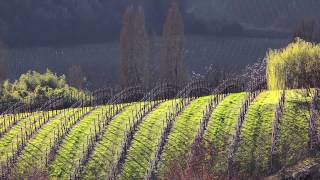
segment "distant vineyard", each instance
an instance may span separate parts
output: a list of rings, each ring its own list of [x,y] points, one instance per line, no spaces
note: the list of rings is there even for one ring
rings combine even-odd
[[[166,98],[159,98],[165,89],[163,85],[144,95],[142,102],[122,103],[116,100],[125,96],[123,91],[118,98],[113,98],[105,105],[80,103],[77,107],[66,109],[14,114],[5,114],[0,117],[0,167],[1,179],[10,178],[50,178],[77,179],[81,178],[92,179],[152,179],[156,177],[166,177],[173,163],[188,158],[195,146],[203,145],[213,150],[213,156],[209,156],[213,172],[218,175],[227,175],[231,178],[236,177],[238,173],[256,175],[267,175],[277,171],[284,167],[290,166],[312,155],[319,145],[318,138],[319,120],[315,114],[319,113],[317,108],[318,96],[318,91],[312,90],[262,91],[231,93],[227,92],[207,95],[202,97],[194,96],[187,96],[188,89],[183,89],[178,92],[179,96],[170,100]],[[205,87],[191,84],[186,87],[198,90]],[[218,90],[208,90],[214,92]]]

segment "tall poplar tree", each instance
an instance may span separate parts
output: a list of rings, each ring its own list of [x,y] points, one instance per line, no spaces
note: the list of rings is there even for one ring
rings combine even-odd
[[[162,80],[163,80],[175,85],[182,85],[186,80],[186,69],[183,61],[184,59],[183,55],[184,51],[184,23],[182,15],[180,11],[179,4],[175,1],[173,1],[171,7],[169,8],[167,17],[164,25],[163,34],[163,59],[160,65],[160,70],[162,74]]]
[[[121,83],[123,87],[135,86],[140,85],[147,86],[148,82],[148,72],[149,46],[149,42],[148,37],[145,26],[145,17],[143,7],[136,5],[127,8],[124,15],[122,31],[120,36],[121,54]]]

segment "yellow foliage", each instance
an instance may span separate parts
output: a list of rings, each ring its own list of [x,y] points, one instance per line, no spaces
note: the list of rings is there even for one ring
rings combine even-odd
[[[320,76],[320,44],[317,45],[312,43],[306,42],[300,39],[296,39],[296,41],[290,44],[286,48],[279,50],[270,50],[267,55],[267,78],[268,88],[272,90],[282,89],[289,88],[298,88],[309,87],[314,86],[315,82]]]

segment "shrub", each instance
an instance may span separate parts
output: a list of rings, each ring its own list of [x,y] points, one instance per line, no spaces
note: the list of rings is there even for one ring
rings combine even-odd
[[[1,101],[10,104],[17,102],[23,102],[27,104],[36,104],[36,103],[40,104],[50,99],[55,98],[62,96],[70,102],[74,102],[78,99],[77,93],[82,95],[84,93],[70,86],[66,82],[65,75],[59,76],[48,69],[46,72],[42,74],[35,71],[29,71],[26,73],[21,75],[20,78],[12,83],[7,80],[2,85],[1,97]]]
[[[304,88],[317,87],[318,83],[317,81],[320,77],[320,46],[312,43],[306,42],[300,39],[296,39],[293,43],[289,44],[286,48],[279,50],[270,50],[267,55],[267,78],[268,88],[272,90],[288,88],[292,89],[295,88]]]

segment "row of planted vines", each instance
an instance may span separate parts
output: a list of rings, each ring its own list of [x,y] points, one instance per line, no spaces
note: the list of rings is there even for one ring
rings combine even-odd
[[[48,161],[50,158],[50,151],[52,150],[59,139],[60,134],[64,134],[64,131],[57,131],[63,128],[66,130],[71,128],[72,126],[81,116],[80,109],[73,109],[60,114],[49,122],[40,130],[39,130],[38,134],[31,139],[30,140],[27,145],[21,153],[22,155],[18,158],[17,165],[17,171],[16,173],[20,176],[27,176],[33,173],[38,173],[45,172],[48,166]]]
[[[269,156],[271,147],[272,135],[273,122],[275,118],[275,112],[280,96],[280,92],[276,91],[268,91],[260,94],[254,101],[250,107],[245,121],[243,127],[242,131],[241,142],[239,150],[236,156],[240,169],[243,174],[254,174],[258,175],[268,171],[269,165]]]
[[[163,152],[161,161],[158,168],[158,174],[164,177],[169,170],[170,166],[177,160],[182,159],[186,157],[190,154],[193,143],[198,134],[198,130],[200,129],[201,122],[204,117],[204,112],[209,104],[211,97],[202,97],[194,101],[176,118],[171,134],[169,135],[167,143]]]
[[[236,94],[232,94],[225,98],[225,100],[220,103],[213,112],[211,116],[205,136],[203,142],[205,149],[212,149],[212,151],[208,151],[207,155],[212,163],[211,164],[213,173],[217,174],[226,173],[228,166],[227,162],[228,158],[228,148],[232,142],[232,138],[235,133],[235,129],[241,108],[248,95],[247,93],[240,93]]]
[[[255,175],[267,175],[270,171],[270,164],[272,155],[275,151],[280,158],[272,160],[273,166],[276,162],[281,167],[293,165],[309,156],[310,126],[310,110],[313,94],[310,90],[308,95],[305,90],[288,90],[284,93],[279,91],[266,91],[252,95],[252,93],[237,93],[220,96],[212,96],[162,101],[150,101],[127,104],[119,104],[91,107],[86,107],[44,112],[39,112],[11,115],[4,115],[0,117],[1,132],[0,145],[1,178],[27,178],[98,179],[116,178],[123,179],[146,179],[155,177],[170,178],[170,172],[174,167],[185,168],[196,144],[205,148],[207,170],[216,176],[226,176],[232,167],[238,174]]]
[[[307,95],[305,91],[295,90],[291,90],[286,92],[286,101],[284,114],[282,120],[280,134],[279,152],[280,152],[279,156],[280,158],[279,162],[281,166],[289,166],[293,165],[299,161],[304,159],[308,155],[309,149],[309,134],[308,136],[309,130],[309,125],[311,97]]]
[[[108,126],[100,141],[95,148],[94,151],[87,164],[84,171],[84,177],[89,179],[92,178],[104,179],[109,177],[110,174],[114,165],[116,165],[118,159],[121,153],[123,147],[123,143],[126,138],[126,133],[138,119],[134,119],[134,117],[139,112],[138,107],[142,105],[138,103],[130,106],[126,109],[120,114],[116,117],[113,120]],[[141,104],[147,105],[151,105],[152,102],[144,102]]]
[[[164,130],[167,125],[166,117],[168,112],[171,110],[174,100],[172,101],[167,101],[163,103],[153,112],[149,114],[146,118],[145,123],[142,124],[138,132],[130,149],[128,154],[128,158],[124,167],[123,174],[123,179],[140,179],[144,177],[149,167],[151,162],[155,156],[161,134]]]

